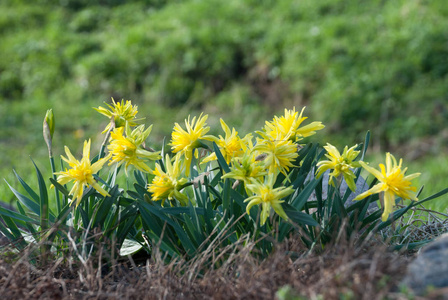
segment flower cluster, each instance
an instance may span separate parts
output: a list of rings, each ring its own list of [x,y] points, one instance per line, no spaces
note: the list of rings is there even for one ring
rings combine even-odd
[[[220,123],[225,136],[206,135],[210,130],[206,122],[209,115],[202,114],[198,117],[186,118],[184,127],[175,122],[170,142],[172,157],[167,153],[163,159],[159,152],[145,146],[153,125],[145,129],[144,125],[138,125],[136,117],[137,109],[130,101],[115,102],[112,98],[112,105],[107,104],[109,109],[101,107],[94,109],[111,119],[103,133],[110,135],[106,138],[108,154],[103,158],[99,157],[93,164],[90,160],[90,141],[85,141],[82,161],[76,160],[66,146],[66,157],[62,157],[72,168],[56,174],[61,185],[73,181],[74,185],[70,192],[73,203],[80,204],[85,187],[92,187],[105,197],[109,193],[96,181],[94,175],[106,164],[118,166],[124,165],[126,176],[130,167],[150,175],[150,179],[147,189],[152,201],[160,201],[163,206],[166,200],[172,205],[187,206],[192,199],[186,188],[194,183],[197,178],[191,178],[192,174],[197,174],[206,163],[207,170],[214,170],[212,166],[217,166],[218,154],[228,166],[221,176],[223,180],[234,180],[234,188],[242,184],[246,193],[246,211],[249,215],[253,206],[260,206],[260,224],[263,226],[273,211],[283,219],[289,219],[281,204],[294,190],[288,178],[291,169],[300,168],[299,151],[302,147],[299,143],[305,138],[311,136],[325,127],[320,121],[301,126],[305,119],[303,115],[305,107],[300,111],[285,109],[284,115],[266,122],[262,130],[251,133],[241,138],[235,128],[231,128],[220,118]],[[402,159],[398,163],[390,153],[386,154],[386,165],[380,164],[380,171],[371,167],[365,162],[357,160],[360,152],[357,145],[343,148],[342,155],[336,147],[328,143],[324,148],[328,159],[317,162],[316,179],[329,170],[329,182],[338,189],[343,179],[351,190],[355,192],[357,176],[353,170],[362,167],[376,177],[379,183],[366,192],[356,196],[356,201],[378,192],[383,205],[383,222],[392,213],[396,198],[416,200],[416,189],[410,182],[420,174],[405,175],[406,168],[402,169]],[[220,152],[211,151],[211,143],[215,143]],[[278,176],[284,176],[282,182],[277,182]]]

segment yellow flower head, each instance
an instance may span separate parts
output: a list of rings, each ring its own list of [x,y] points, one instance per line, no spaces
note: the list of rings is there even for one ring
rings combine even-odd
[[[266,183],[262,183],[256,180],[252,180],[252,183],[247,185],[248,190],[250,190],[254,195],[246,199],[244,202],[249,202],[246,208],[246,212],[249,214],[251,208],[255,205],[262,204],[262,209],[260,223],[262,227],[264,225],[270,213],[272,207],[277,214],[284,219],[287,220],[288,218],[281,205],[283,201],[281,199],[289,195],[294,191],[292,187],[283,187],[273,188],[276,178],[275,174],[269,174],[266,179]]]
[[[271,140],[265,137],[265,139],[259,139],[257,145],[253,149],[253,151],[257,151],[263,154],[266,154],[266,157],[263,162],[268,169],[270,173],[275,173],[279,171],[286,175],[286,172],[289,171],[289,167],[294,167],[293,162],[298,156],[297,149],[297,145],[289,140]]]
[[[418,200],[416,196],[416,187],[411,186],[411,180],[419,176],[421,173],[416,173],[406,176],[405,175],[407,168],[402,169],[402,160],[401,158],[398,164],[394,156],[387,152],[386,157],[386,165],[382,164],[379,165],[381,171],[371,167],[362,161],[360,162],[361,166],[378,179],[380,182],[367,191],[357,196],[354,200],[361,200],[370,195],[382,192],[384,197],[384,209],[381,220],[386,221],[389,216],[393,211],[393,207],[395,203],[395,196],[401,197],[403,199],[410,199],[416,201]]]
[[[232,159],[232,165],[230,168],[230,172],[222,176],[223,179],[230,178],[237,180],[243,181],[246,185],[251,182],[252,179],[260,180],[263,176],[267,175],[263,162],[256,160],[255,153],[251,151],[244,153],[242,157],[236,157]]]
[[[152,196],[152,200],[157,201],[162,199],[162,206],[166,198],[170,200],[176,199],[184,206],[188,204],[188,197],[179,191],[189,182],[186,178],[181,178],[182,169],[181,168],[181,163],[178,156],[175,157],[174,165],[172,164],[168,155],[166,155],[165,162],[166,172],[163,171],[160,165],[156,162],[156,168],[153,173],[156,175],[152,181],[152,183],[148,185],[148,191],[153,194]]]
[[[228,164],[232,158],[236,156],[240,156],[243,152],[242,146],[242,142],[238,135],[238,133],[233,127],[231,131],[227,124],[220,118],[221,127],[225,133],[225,139],[220,134],[219,138],[212,136],[204,136],[204,139],[209,140],[215,142],[221,151],[222,155]],[[207,157],[202,160],[202,163],[204,163],[215,160],[217,159],[216,154],[212,153]]]
[[[308,118],[306,117],[302,117],[305,106],[300,113],[300,115],[295,111],[295,107],[293,110],[289,110],[285,109],[285,115],[280,117],[275,116],[272,122],[266,121],[266,124],[264,130],[271,140],[279,140],[288,139],[295,142],[301,139],[315,134],[317,130],[322,130],[325,126],[320,122],[313,122],[310,124],[299,128],[302,122]]]
[[[324,147],[327,152],[328,153],[324,155],[330,160],[320,161],[317,165],[318,168],[316,178],[318,178],[326,171],[330,169],[333,170],[330,174],[329,182],[334,185],[334,178],[339,178],[342,174],[348,186],[352,191],[356,191],[356,185],[354,180],[356,177],[351,169],[355,168],[360,166],[359,162],[355,162],[353,161],[358,155],[360,151],[355,151],[356,145],[348,149],[348,146],[345,147],[342,156],[337,148],[332,145],[328,143]]]
[[[178,155],[183,155],[185,158],[186,170],[186,174],[188,177],[190,171],[190,167],[192,159],[194,149],[204,146],[199,140],[204,138],[202,137],[209,131],[209,127],[206,126],[206,122],[208,115],[203,115],[201,114],[197,120],[195,116],[190,122],[190,116],[186,121],[185,119],[186,131],[176,122],[172,134],[171,145],[173,153],[178,153]],[[196,152],[196,157],[198,157],[198,153]]]
[[[108,109],[103,107],[93,108],[98,112],[106,116],[110,119],[114,119],[115,128],[124,127],[127,122],[131,126],[135,126],[138,124],[135,122],[143,119],[135,119],[137,113],[138,113],[137,106],[132,104],[130,100],[126,100],[125,104],[123,99],[121,102],[117,102],[112,98],[113,105],[108,105],[110,104],[104,103],[110,108]],[[102,133],[107,132],[111,127],[110,122]]]
[[[59,175],[57,181],[62,185],[66,184],[74,180],[74,184],[69,194],[72,195],[72,202],[76,203],[76,207],[78,206],[82,198],[84,186],[91,186],[97,190],[102,196],[109,196],[108,192],[101,187],[96,181],[92,174],[96,174],[110,158],[110,155],[97,161],[93,164],[91,164],[90,157],[90,140],[84,142],[83,153],[83,157],[80,162],[72,155],[68,147],[64,147],[67,157],[61,156],[62,159],[69,164],[70,168],[71,169],[60,172],[56,172],[55,175]]]
[[[126,125],[126,137],[123,133],[123,127],[115,128],[113,132],[111,132],[111,140],[108,149],[112,155],[112,159],[109,165],[116,163],[119,165],[125,163],[125,171],[127,175],[127,168],[131,165],[135,166],[138,170],[149,173],[153,170],[145,163],[148,160],[156,160],[161,158],[160,151],[156,152],[150,152],[144,149],[142,145],[150,134],[153,125],[144,130],[144,125],[140,125],[132,131],[127,123]]]

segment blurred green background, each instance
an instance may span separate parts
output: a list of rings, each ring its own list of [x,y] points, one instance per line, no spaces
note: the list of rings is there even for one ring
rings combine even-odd
[[[130,99],[139,106],[139,116],[146,116],[145,124],[155,124],[150,139],[157,149],[165,136],[169,138],[173,123],[203,111],[210,114],[209,120],[213,133],[220,133],[219,118],[223,118],[243,134],[258,129],[275,114],[282,114],[284,108],[308,106],[305,112],[310,121],[322,121],[327,127],[312,139],[322,143],[329,142],[340,147],[361,142],[367,130],[372,132],[371,160],[383,161],[385,151],[391,151],[398,157],[403,157],[410,172],[423,172],[418,182],[426,186],[424,196],[447,187],[448,163],[446,152],[448,141],[448,8],[445,0],[396,0],[392,1],[326,0],[265,0],[209,0],[205,1],[121,0],[2,0],[0,6],[0,175],[16,186],[12,168],[33,183],[31,156],[49,177],[47,154],[42,135],[42,122],[46,109],[53,108],[57,124],[54,142],[55,158],[62,154],[64,144],[79,154],[84,140],[90,138],[98,149],[102,140],[101,131],[108,121],[92,109],[111,99]],[[0,201],[10,201],[14,198],[3,182],[0,186]],[[448,201],[446,197],[433,204],[435,208],[446,209]]]

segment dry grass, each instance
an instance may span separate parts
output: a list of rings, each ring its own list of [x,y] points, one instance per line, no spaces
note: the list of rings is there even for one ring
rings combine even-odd
[[[232,248],[221,249],[221,257],[214,251],[207,251],[192,261],[173,261],[168,264],[164,263],[160,253],[156,253],[152,258],[144,260],[128,258],[109,267],[100,263],[101,259],[91,258],[84,262],[59,259],[46,268],[37,268],[30,264],[25,256],[14,262],[4,256],[0,261],[0,293],[3,299],[239,299],[274,299],[277,291],[288,284],[296,294],[308,299],[316,299],[319,295],[325,299],[339,299],[343,296],[354,299],[381,299],[385,297],[396,299],[403,297],[397,290],[398,284],[404,275],[410,257],[399,253],[388,252],[384,246],[373,242],[354,247],[350,242],[338,242],[318,254],[307,254],[306,249],[294,238],[277,246],[276,251],[262,262],[256,258],[253,242],[248,239],[243,239]],[[210,268],[212,264],[220,264],[219,268]]]

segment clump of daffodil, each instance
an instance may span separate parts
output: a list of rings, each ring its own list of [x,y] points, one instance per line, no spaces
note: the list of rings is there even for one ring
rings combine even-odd
[[[208,115],[203,115],[201,114],[197,120],[195,116],[190,122],[190,115],[186,121],[185,119],[186,131],[176,122],[173,130],[171,142],[172,152],[184,157],[185,158],[186,174],[188,177],[190,170],[191,162],[193,157],[193,153],[196,148],[206,147],[200,140],[204,138],[204,135],[208,132],[210,128],[206,126],[206,122]],[[198,151],[195,154],[196,159],[198,156]]]
[[[355,182],[356,176],[351,169],[355,168],[360,167],[359,162],[355,162],[354,160],[360,152],[355,150],[358,145],[355,145],[349,149],[346,145],[341,156],[337,148],[332,145],[328,143],[324,147],[327,152],[328,153],[324,155],[330,160],[319,161],[317,164],[318,169],[316,173],[316,178],[319,178],[324,172],[328,170],[333,170],[330,174],[329,182],[334,186],[334,177],[338,180],[343,176],[349,188],[354,192],[356,189],[356,184]]]
[[[162,206],[166,199],[172,201],[176,199],[180,202],[182,206],[186,206],[188,203],[188,197],[180,192],[188,183],[188,179],[180,177],[182,173],[181,162],[179,156],[175,156],[174,164],[171,163],[170,159],[167,153],[165,160],[165,164],[166,172],[162,170],[161,166],[156,162],[156,169],[152,172],[155,176],[151,184],[148,184],[148,190],[152,195],[152,200],[157,201],[162,200]]]
[[[94,108],[95,110],[111,119],[113,119],[113,123],[115,128],[124,127],[127,123],[130,126],[135,126],[137,125],[136,121],[139,121],[143,119],[135,119],[138,112],[138,107],[132,104],[130,100],[126,100],[125,104],[123,99],[121,102],[117,102],[112,98],[113,105],[108,105],[110,104],[105,103],[109,108],[109,109],[102,107]],[[112,124],[110,122],[102,133],[107,132],[111,128]]]
[[[125,171],[127,174],[127,168],[131,165],[135,166],[138,170],[145,172],[152,172],[151,168],[146,163],[147,160],[157,160],[161,158],[160,151],[156,152],[150,152],[143,147],[145,141],[148,137],[152,129],[152,125],[145,130],[143,125],[136,127],[132,132],[130,126],[127,122],[125,126],[126,131],[126,135],[123,134],[123,127],[115,128],[113,132],[111,132],[111,140],[108,149],[113,158],[109,164],[110,165],[118,162],[118,166],[124,163],[125,165]]]
[[[56,172],[55,175],[58,175],[57,182],[63,185],[74,180],[74,184],[69,193],[72,197],[72,203],[76,203],[76,208],[81,201],[85,185],[86,186],[91,186],[104,196],[109,196],[108,192],[101,187],[96,181],[92,174],[96,174],[110,158],[110,155],[103,158],[92,164],[90,160],[90,149],[91,141],[84,141],[83,156],[80,162],[73,156],[68,147],[64,147],[67,157],[61,156],[62,159],[69,164],[70,168],[60,172]]]
[[[367,191],[357,196],[354,200],[360,200],[373,194],[380,193],[380,198],[383,208],[382,221],[386,221],[389,216],[393,211],[393,207],[395,204],[395,197],[397,196],[403,199],[410,199],[416,201],[418,200],[416,196],[416,187],[412,186],[411,180],[414,179],[420,175],[420,172],[405,176],[407,168],[402,169],[402,160],[401,158],[398,164],[394,156],[387,152],[386,157],[386,165],[379,163],[380,171],[367,165],[365,162],[360,161],[361,166],[379,180],[380,182]]]
[[[258,139],[257,145],[251,150],[267,155],[266,156],[263,161],[265,165],[269,170],[270,173],[275,173],[277,170],[281,172],[286,175],[286,173],[290,167],[294,167],[293,163],[298,156],[298,151],[296,143],[295,145],[290,139],[278,140],[279,139],[272,140],[267,136],[260,132],[259,132],[265,139]]]
[[[325,126],[320,122],[313,122],[305,126],[301,127],[300,126],[303,121],[307,119],[307,117],[302,117],[305,107],[304,107],[300,113],[300,115],[296,112],[295,107],[291,110],[285,109],[285,115],[280,117],[275,116],[272,122],[266,121],[266,126],[265,124],[264,130],[269,137],[273,140],[278,140],[288,139],[294,142],[301,140],[302,138],[310,136],[315,134],[317,130],[322,130]]]
[[[261,204],[262,208],[260,219],[261,226],[264,225],[269,215],[272,207],[280,217],[286,220],[288,219],[286,214],[281,205],[284,200],[280,200],[289,195],[294,191],[292,187],[284,187],[272,188],[276,180],[276,175],[270,173],[265,179],[265,183],[261,183],[259,180],[252,179],[250,184],[247,184],[247,189],[253,193],[254,195],[244,200],[244,202],[249,202],[246,208],[246,212],[249,214],[251,208],[255,205]]]
[[[204,140],[205,139],[215,142],[219,148],[223,156],[227,163],[229,163],[233,157],[241,156],[243,152],[240,136],[239,138],[238,133],[233,127],[232,132],[223,119],[220,119],[221,126],[225,134],[225,138],[220,135],[219,134],[219,138],[210,135],[204,136]],[[214,152],[202,160],[202,163],[204,163],[218,159],[217,158]]]

